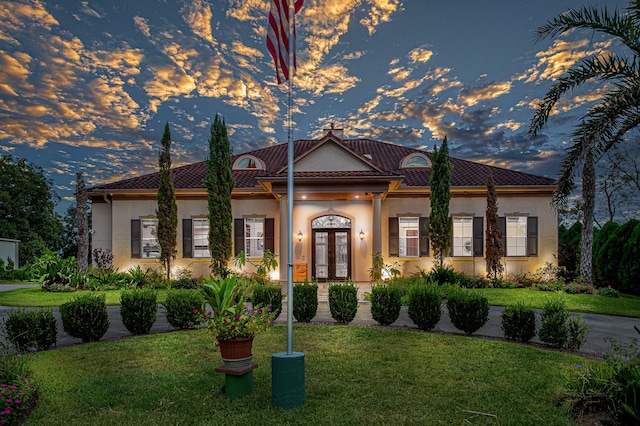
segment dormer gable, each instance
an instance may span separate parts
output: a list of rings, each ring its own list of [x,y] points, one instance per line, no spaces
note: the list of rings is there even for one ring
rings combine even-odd
[[[368,172],[382,172],[379,168],[370,162],[368,158],[357,153],[352,150],[330,131],[324,137],[294,160],[294,166],[295,172]],[[278,172],[283,173],[287,171],[286,165]]]

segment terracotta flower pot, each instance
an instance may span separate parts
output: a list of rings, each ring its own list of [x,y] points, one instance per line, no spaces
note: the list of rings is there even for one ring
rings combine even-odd
[[[227,340],[220,340],[218,343],[220,349],[221,357],[227,360],[238,359],[242,359],[247,358],[252,356],[252,347],[253,337],[246,338],[239,338]]]

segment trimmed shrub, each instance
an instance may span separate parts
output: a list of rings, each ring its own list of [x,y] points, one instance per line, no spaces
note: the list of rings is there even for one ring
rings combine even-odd
[[[584,315],[582,314],[576,317],[570,317],[567,323],[567,338],[566,349],[573,351],[578,351],[586,341],[588,333],[589,333],[590,327],[585,324],[584,319]]]
[[[261,305],[265,308],[270,306],[274,315],[274,320],[277,319],[282,310],[282,291],[280,286],[270,285],[256,285],[253,290],[253,297],[252,302],[255,307]]]
[[[74,338],[80,338],[84,342],[98,341],[108,330],[110,323],[108,316],[104,294],[85,294],[76,297],[70,301],[63,304],[59,308],[64,331]]]
[[[545,302],[541,315],[541,326],[538,335],[541,341],[556,347],[563,347],[566,343],[568,338],[567,321],[570,315],[566,307],[565,303],[562,299],[554,298]]]
[[[318,305],[318,284],[310,284],[305,280],[304,284],[297,284],[293,286],[293,311],[292,313],[298,322],[309,322],[316,316]]]
[[[508,306],[502,311],[502,329],[506,339],[521,342],[527,342],[535,336],[536,322],[535,312],[533,308],[521,302],[514,305]]]
[[[447,283],[452,284],[459,284],[465,281],[466,277],[462,274],[455,271],[452,266],[434,266],[430,271],[426,278],[434,281],[440,285]]]
[[[164,305],[166,312],[166,316],[167,320],[172,327],[183,329],[195,328],[200,327],[202,315],[201,309],[203,301],[202,295],[198,292],[183,290],[170,290],[167,294]]]
[[[534,288],[538,289],[540,291],[554,292],[559,291],[563,291],[566,285],[562,282],[556,281],[551,281],[553,282],[541,283],[535,284]]]
[[[172,283],[172,287],[176,289],[195,289],[199,288],[199,282],[197,278],[184,277],[176,280]]]
[[[156,320],[157,310],[157,292],[150,289],[134,289],[122,292],[120,299],[120,314],[124,325],[130,333],[137,335],[142,334],[148,334],[152,326]]]
[[[51,309],[43,309],[45,308],[36,310],[28,310],[22,309],[9,311],[7,317],[3,322],[4,331],[8,341],[12,343],[18,351],[24,351],[32,349],[41,350],[46,350],[56,343],[57,333],[57,322]]]
[[[617,298],[621,297],[620,296],[620,292],[617,290],[608,286],[609,287],[605,287],[597,288],[596,293],[599,296]]]
[[[418,285],[413,287],[409,290],[407,312],[410,319],[422,330],[430,330],[440,321],[442,314],[442,294],[440,288],[435,284],[428,284],[426,285]]]
[[[329,307],[332,318],[341,324],[348,324],[354,319],[358,308],[357,289],[352,283],[348,283],[344,284],[336,284],[330,285],[328,289]]]
[[[399,316],[401,305],[401,292],[399,288],[385,285],[377,285],[372,287],[371,300],[371,311],[373,319],[381,325],[389,325],[396,321]]]
[[[467,288],[486,288],[492,286],[496,287],[494,283],[500,280],[494,280],[490,281],[484,277],[475,275],[477,276],[465,276],[461,282],[461,286]]]
[[[449,292],[447,299],[447,306],[451,322],[456,328],[465,332],[465,334],[470,335],[485,325],[489,318],[489,306],[488,299],[483,295],[460,288],[453,291]]]

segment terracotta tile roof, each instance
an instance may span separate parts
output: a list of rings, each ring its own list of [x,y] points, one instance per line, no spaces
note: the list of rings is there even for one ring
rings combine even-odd
[[[419,153],[431,155],[427,152],[389,143],[363,139],[337,140],[351,152],[359,157],[364,161],[376,167],[378,171],[304,172],[296,172],[294,177],[307,178],[329,178],[360,177],[364,178],[387,177],[403,177],[402,187],[428,187],[431,168],[400,168],[402,161],[408,154]],[[496,186],[554,186],[554,180],[536,175],[495,167],[451,157],[452,165],[452,187],[463,186],[486,186],[487,176],[492,169]],[[232,156],[232,163],[242,155],[251,155],[263,161],[267,170],[234,170],[235,188],[251,188],[259,186],[258,180],[277,180],[286,177],[287,155],[287,143],[283,143]],[[206,161],[173,168],[174,184],[175,189],[203,189],[206,175]],[[115,190],[156,190],[159,185],[159,172],[94,187],[90,191]],[[294,142],[294,158],[298,160],[324,140],[299,140]]]

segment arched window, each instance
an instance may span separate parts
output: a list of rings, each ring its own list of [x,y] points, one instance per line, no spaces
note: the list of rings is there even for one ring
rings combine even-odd
[[[255,169],[264,170],[263,163],[257,158],[249,155],[245,155],[237,159],[234,164],[233,167],[234,170],[245,170],[243,169],[251,170]]]
[[[339,228],[351,228],[351,220],[345,217],[337,215],[326,215],[317,218],[313,220],[311,224],[313,229]]]
[[[431,163],[426,155],[419,153],[414,153],[404,158],[401,164],[400,168],[427,168],[431,167]]]

